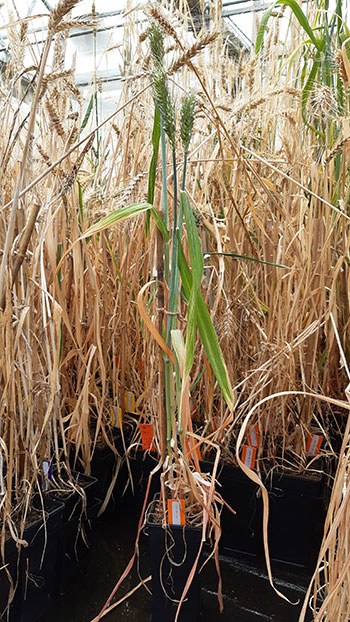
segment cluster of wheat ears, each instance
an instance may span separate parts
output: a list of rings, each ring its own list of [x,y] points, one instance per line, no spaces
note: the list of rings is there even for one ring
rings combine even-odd
[[[340,420],[346,421],[345,391],[350,379],[347,363],[349,356],[349,112],[350,58],[344,1],[338,0],[336,11],[329,16],[327,0],[309,1],[307,16],[293,0],[277,2],[260,21],[256,15],[256,47],[251,51],[231,42],[221,22],[220,2],[211,2],[211,21],[199,13],[195,23],[185,2],[139,7],[127,6],[119,65],[123,84],[114,114],[108,119],[98,118],[101,85],[93,74],[87,101],[75,85],[75,67],[65,65],[66,46],[71,28],[97,28],[93,10],[90,19],[74,21],[70,13],[80,0],[61,0],[48,19],[41,46],[31,36],[36,16],[25,19],[14,2],[1,24],[8,44],[0,75],[0,251],[0,487],[1,551],[9,534],[20,543],[32,494],[37,493],[43,461],[52,461],[59,474],[71,458],[88,473],[96,442],[104,441],[114,450],[110,412],[120,405],[125,423],[124,392],[134,393],[139,421],[153,425],[156,449],[165,455],[167,446],[158,409],[163,408],[164,358],[165,331],[170,311],[176,318],[176,329],[186,334],[190,300],[182,286],[173,312],[168,299],[173,244],[174,176],[182,174],[182,162],[174,168],[170,154],[181,151],[180,122],[180,103],[187,94],[195,94],[193,129],[186,155],[186,191],[204,259],[200,286],[225,363],[232,401],[228,405],[198,334],[190,373],[191,421],[187,428],[199,444],[202,456],[219,446],[225,459],[234,462],[237,443],[245,443],[242,426],[257,425],[261,439],[256,460],[256,471],[282,465],[297,472],[307,468],[306,441],[313,430],[324,438],[321,450],[325,460],[334,456],[333,438]],[[348,563],[350,554],[346,526],[349,509],[348,450],[346,435],[334,485],[314,590],[326,583],[326,598],[315,620],[347,620],[350,612]],[[155,158],[155,102],[158,96],[150,31],[156,23],[165,41],[162,60],[172,114],[160,157]],[[118,209],[152,203],[155,218],[142,211],[126,218],[110,218]],[[183,253],[188,262],[192,251],[183,232]],[[159,218],[168,226],[170,239],[160,235]],[[140,433],[136,426],[131,444],[139,443]]]

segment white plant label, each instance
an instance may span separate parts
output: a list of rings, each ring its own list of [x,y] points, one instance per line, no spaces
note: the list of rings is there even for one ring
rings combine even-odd
[[[51,478],[52,470],[51,462],[47,461],[44,460],[42,465],[43,471],[44,482],[43,485],[43,490],[46,491],[49,489],[49,483],[48,483]]]
[[[320,447],[321,444],[323,439],[318,435],[313,434],[315,435],[312,435],[312,439],[308,450],[308,454],[314,456],[318,454]]]
[[[3,457],[1,449],[0,450],[0,495],[3,496],[5,495],[5,489],[3,479]]]
[[[181,520],[180,503],[175,501],[173,501],[172,504],[172,524],[175,525],[181,525]]]
[[[247,447],[246,450],[244,464],[249,468],[251,468],[253,460],[253,450],[251,447]]]
[[[250,426],[250,433],[249,431],[250,437],[250,442],[253,447],[257,447],[259,443],[258,442],[256,431],[254,426]]]

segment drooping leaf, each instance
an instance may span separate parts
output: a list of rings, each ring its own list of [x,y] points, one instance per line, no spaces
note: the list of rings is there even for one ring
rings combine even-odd
[[[193,363],[196,337],[197,320],[197,303],[200,285],[204,269],[204,264],[200,241],[193,213],[187,194],[183,191],[181,194],[181,198],[184,210],[186,225],[187,236],[192,272],[192,281],[189,302],[187,320],[186,343],[185,375],[189,374],[191,368]]]
[[[156,222],[156,223],[165,239],[169,238],[169,234],[163,221],[153,206],[147,202],[143,204],[133,204],[119,209],[106,216],[87,229],[80,239],[83,239],[92,235],[100,232],[108,228],[112,225],[123,220],[130,218],[146,211],[150,211]]]
[[[255,46],[255,54],[259,53],[263,46],[264,40],[264,36],[267,26],[268,21],[276,5],[276,2],[275,2],[265,11],[263,15],[257,32]]]
[[[233,410],[234,400],[230,381],[222,353],[212,321],[207,307],[200,291],[197,293],[196,310],[196,321],[200,337],[207,356],[228,407]],[[178,260],[182,283],[186,296],[190,297],[192,282],[192,276],[181,246],[179,243],[179,249]]]
[[[163,238],[165,242],[168,242],[170,235],[168,230],[163,220],[157,210],[153,207],[152,207],[148,213],[153,217],[158,228],[161,233]]]
[[[306,17],[298,3],[294,0],[277,0],[276,4],[282,4],[290,7],[294,14],[297,19],[304,30],[308,35],[319,52],[324,48],[324,43],[322,39],[317,39],[314,34],[313,30],[308,21]]]
[[[255,53],[258,54],[263,46],[264,40],[264,36],[267,26],[267,24],[276,5],[280,4],[285,5],[290,7],[299,23],[310,38],[311,41],[318,51],[322,51],[324,44],[323,40],[315,37],[314,32],[300,6],[295,0],[276,0],[276,2],[269,7],[264,13],[257,33],[255,45]]]

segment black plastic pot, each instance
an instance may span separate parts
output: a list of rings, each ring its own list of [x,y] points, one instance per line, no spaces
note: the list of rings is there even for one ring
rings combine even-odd
[[[1,558],[0,563],[0,621],[8,619],[15,622],[18,618],[20,605],[19,590],[17,589],[20,578],[20,560],[15,542],[10,536],[5,540],[4,555],[4,559]],[[9,596],[11,596],[11,602],[8,607]]]
[[[21,569],[20,592],[21,603],[16,622],[33,622],[51,606],[57,580],[55,571],[57,562],[61,529],[63,518],[63,504],[53,499],[44,497],[45,513],[45,522],[41,516],[36,522],[24,529],[23,537],[28,543],[28,547],[23,548],[21,555]],[[40,509],[40,501],[37,497],[35,502],[38,509]]]
[[[86,499],[86,506],[84,509],[83,499],[82,495],[76,490],[72,488],[70,492],[65,492],[57,490],[51,490],[48,495],[63,502],[63,523],[59,538],[59,553],[57,557],[55,570],[56,576],[56,582],[55,591],[56,595],[63,593],[68,581],[78,574],[81,570],[79,552],[81,553],[84,533],[92,516],[96,517],[101,503],[99,499],[96,502],[95,493],[98,486],[97,478],[74,472],[72,474],[77,484],[83,489]]]
[[[112,480],[116,463],[117,456],[111,448],[105,443],[103,444],[96,445],[91,462],[91,475],[98,480],[98,488],[96,494],[98,494],[99,498],[104,499]],[[113,432],[113,441],[117,451],[122,456],[124,452],[124,449],[120,430],[114,427]]]
[[[220,541],[220,547],[223,554],[228,554],[232,551],[255,557],[261,552],[261,532],[262,518],[261,503],[257,495],[259,487],[249,480],[239,467],[233,465],[225,464],[220,466],[217,476],[218,481],[220,485],[217,489],[225,501],[236,513],[235,516],[225,505],[222,510],[221,519],[222,534]],[[213,466],[212,462],[200,461],[202,472],[212,472]]]
[[[133,484],[133,489],[130,482],[130,476],[128,466],[125,460],[122,471],[116,482],[115,491],[115,497],[121,499],[123,495],[125,501],[134,506],[135,512],[141,512],[147,488],[150,473],[158,465],[158,455],[139,449],[130,453],[128,458]],[[161,470],[152,476],[148,500],[151,501],[155,495],[160,491],[160,476]]]
[[[86,514],[79,517],[75,516],[63,525],[60,543],[60,553],[58,562],[57,575],[58,580],[57,587],[60,594],[63,594],[72,581],[77,575],[81,574],[86,575],[91,554],[91,541],[93,524],[97,517],[97,515],[102,503],[100,499],[96,498],[91,501]]]
[[[270,556],[273,561],[284,565],[295,566],[311,569],[315,565],[322,537],[324,520],[326,511],[324,493],[324,476],[320,475],[313,478],[285,474],[281,475],[275,474],[271,482],[267,482],[270,503],[269,524],[268,528]]]
[[[152,578],[152,622],[174,622],[178,606],[178,602],[181,598],[189,575],[192,569],[199,550],[202,534],[202,527],[176,526],[169,526],[165,529],[159,524],[152,522],[152,510],[154,501],[147,516],[147,530],[149,537],[149,550]],[[200,576],[198,571],[201,566],[201,560],[199,560],[194,578],[180,610],[178,622],[198,622],[200,611]]]

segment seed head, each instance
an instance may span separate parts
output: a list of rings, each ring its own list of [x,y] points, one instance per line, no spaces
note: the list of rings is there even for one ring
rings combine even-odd
[[[184,152],[187,153],[188,151],[193,129],[194,120],[195,112],[195,94],[190,95],[185,97],[181,111],[180,117],[181,121],[181,127],[180,131]]]
[[[164,40],[163,31],[161,27],[157,22],[153,21],[150,26],[148,34],[150,44],[152,60],[153,60],[155,71],[163,70],[164,52]]]

